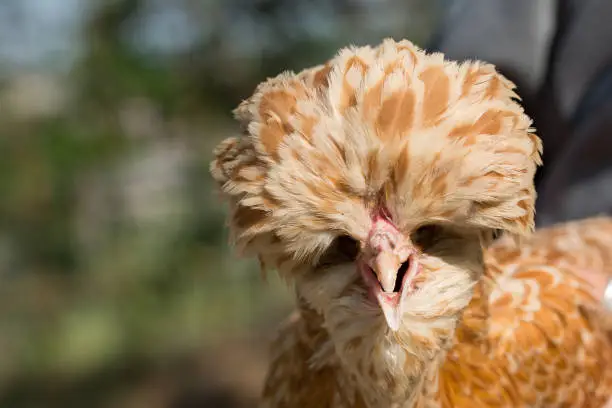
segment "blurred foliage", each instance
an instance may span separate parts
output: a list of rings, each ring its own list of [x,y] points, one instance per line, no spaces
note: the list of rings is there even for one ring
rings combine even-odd
[[[82,53],[67,74],[15,70],[0,86],[0,231],[0,407],[135,407],[251,406],[264,371],[266,339],[291,306],[287,290],[272,276],[264,283],[253,260],[239,260],[227,245],[223,208],[216,196],[207,170],[214,144],[234,131],[229,112],[263,79],[286,69],[298,70],[329,58],[338,47],[351,43],[374,43],[387,36],[408,37],[422,44],[426,41],[436,15],[435,3],[426,1],[277,1],[109,0],[89,3],[83,12]],[[174,16],[175,23],[165,30],[162,15]]]

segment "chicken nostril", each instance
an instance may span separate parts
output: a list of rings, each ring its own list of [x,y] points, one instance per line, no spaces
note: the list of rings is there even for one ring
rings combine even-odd
[[[409,268],[410,264],[410,258],[409,258],[404,262],[402,263],[398,271],[395,282],[394,288],[394,292],[400,292],[401,290],[403,280]]]

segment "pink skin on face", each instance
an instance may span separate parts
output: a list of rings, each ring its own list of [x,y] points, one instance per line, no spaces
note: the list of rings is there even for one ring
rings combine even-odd
[[[420,270],[417,257],[417,253],[409,238],[399,231],[383,210],[375,215],[361,256],[358,263],[359,270],[365,282],[368,286],[370,294],[376,299],[380,306],[390,329],[395,331],[399,329],[403,312],[402,307],[402,301],[412,290],[411,282],[416,277]],[[396,285],[398,279],[402,280]]]

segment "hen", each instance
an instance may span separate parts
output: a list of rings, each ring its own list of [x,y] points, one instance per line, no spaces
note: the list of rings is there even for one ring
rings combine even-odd
[[[540,162],[541,143],[518,102],[513,84],[484,62],[449,62],[440,54],[428,54],[409,42],[387,40],[376,47],[345,48],[326,64],[295,74],[286,72],[259,85],[254,94],[235,110],[244,135],[227,139],[217,147],[211,170],[231,208],[230,227],[233,242],[245,253],[258,257],[263,268],[275,268],[295,289],[298,311],[282,328],[274,346],[262,398],[263,407],[554,407],[601,407],[612,389],[612,347],[589,287],[577,272],[583,268],[611,268],[612,220],[604,218],[584,220],[530,234],[534,227],[534,173]]]

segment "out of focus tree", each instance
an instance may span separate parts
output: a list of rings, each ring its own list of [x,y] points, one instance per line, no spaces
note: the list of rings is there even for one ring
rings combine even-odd
[[[228,252],[221,208],[214,195],[207,169],[213,145],[235,131],[230,112],[261,80],[287,69],[298,70],[330,57],[338,47],[351,43],[374,43],[387,36],[408,37],[424,44],[436,20],[436,3],[423,0],[335,1],[158,0],[56,1],[51,9],[44,0],[11,0],[0,5],[0,21],[25,34],[0,44],[0,207],[0,407],[128,407],[251,406],[261,376],[268,330],[288,311],[286,292],[273,277],[263,283],[253,262],[238,260]],[[45,29],[45,13],[60,13],[62,7],[76,8],[74,18],[61,20],[69,34],[70,46],[54,44],[43,60],[15,56],[29,44],[39,44],[56,29]]]

